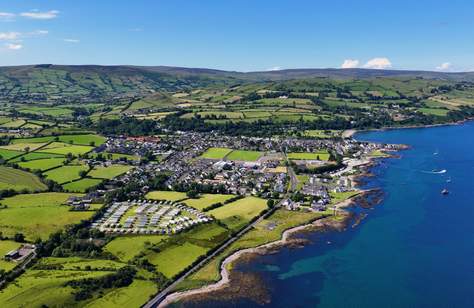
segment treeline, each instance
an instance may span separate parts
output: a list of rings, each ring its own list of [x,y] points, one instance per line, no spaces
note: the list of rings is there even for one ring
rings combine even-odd
[[[124,287],[130,285],[133,281],[134,278],[137,271],[136,269],[130,266],[125,266],[117,271],[116,273],[109,274],[101,277],[95,278],[88,278],[76,280],[72,280],[66,283],[66,286],[70,286],[77,291],[73,293],[76,301],[79,301],[91,298],[94,292],[102,291],[103,289],[118,288]]]
[[[156,121],[146,119],[140,120],[133,117],[124,117],[120,119],[102,119],[97,123],[96,128],[99,133],[107,135],[123,135],[136,136],[153,135],[158,134],[162,132],[158,126]]]

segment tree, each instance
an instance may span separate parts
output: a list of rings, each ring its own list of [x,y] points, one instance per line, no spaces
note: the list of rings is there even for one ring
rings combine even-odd
[[[188,198],[196,199],[197,198],[199,194],[197,190],[192,189],[192,190],[187,191],[186,194]]]
[[[14,236],[14,240],[15,242],[24,243],[25,241],[25,236],[21,233],[16,233]]]
[[[273,199],[269,199],[267,202],[267,206],[270,208],[273,208],[275,203]]]

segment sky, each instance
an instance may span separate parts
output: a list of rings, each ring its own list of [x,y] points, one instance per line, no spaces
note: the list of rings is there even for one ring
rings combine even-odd
[[[144,65],[160,65],[209,68],[242,71],[258,71],[300,68],[360,68],[458,71],[474,71],[474,2],[470,0],[431,1],[423,0],[345,0],[166,0],[85,0],[75,1],[53,0],[0,0],[0,66],[48,63],[59,64]]]

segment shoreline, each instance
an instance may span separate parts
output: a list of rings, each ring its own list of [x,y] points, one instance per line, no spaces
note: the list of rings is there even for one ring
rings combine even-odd
[[[240,259],[243,255],[254,254],[263,254],[267,253],[269,249],[282,247],[291,244],[291,236],[298,233],[311,229],[322,228],[342,228],[347,227],[346,220],[350,217],[349,212],[343,210],[348,207],[353,203],[356,198],[362,198],[372,190],[364,190],[356,188],[357,194],[334,205],[336,211],[343,211],[345,218],[341,221],[329,220],[332,216],[321,218],[303,225],[293,227],[282,232],[280,239],[254,247],[241,249],[234,252],[224,258],[220,265],[220,279],[216,282],[194,289],[172,292],[166,296],[163,300],[157,307],[162,308],[191,296],[205,294],[220,290],[228,286],[231,282],[230,276],[232,269],[227,269],[227,266]],[[351,171],[354,168],[361,168],[358,174],[349,175],[349,178],[359,185],[360,179],[369,175],[367,169],[377,164],[380,157],[368,157],[353,166],[349,166]],[[395,157],[391,154],[388,154],[386,158]],[[358,132],[355,130],[351,130],[352,135]],[[399,150],[407,149],[404,145]],[[353,227],[360,223],[356,223]]]
[[[158,306],[160,308],[166,307],[171,304],[188,297],[199,294],[204,294],[220,290],[228,286],[231,281],[230,276],[232,269],[227,269],[227,266],[240,259],[241,256],[249,254],[264,254],[268,252],[268,250],[282,247],[291,243],[291,236],[309,229],[318,228],[341,228],[345,226],[345,222],[349,215],[344,213],[345,216],[343,221],[338,221],[330,220],[332,216],[321,218],[309,223],[291,228],[284,231],[283,232],[280,239],[255,247],[241,249],[234,252],[225,258],[220,265],[220,279],[216,282],[194,289],[170,293]],[[340,210],[351,205],[353,203],[353,199],[367,192],[363,190],[358,190],[359,194],[335,204],[336,209]]]
[[[351,138],[358,133],[364,132],[383,131],[387,131],[401,129],[413,129],[439,127],[446,126],[461,125],[465,123],[470,121],[474,121],[474,118],[468,118],[466,119],[454,122],[434,124],[418,125],[407,125],[395,127],[391,127],[375,128],[358,130],[356,129],[352,129],[344,130],[342,134],[343,139],[344,138]]]

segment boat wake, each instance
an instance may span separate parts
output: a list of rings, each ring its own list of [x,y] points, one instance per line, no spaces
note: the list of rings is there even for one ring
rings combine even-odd
[[[447,170],[445,169],[441,169],[443,170],[438,170],[426,171],[422,171],[423,173],[434,174],[443,174],[447,172]]]

